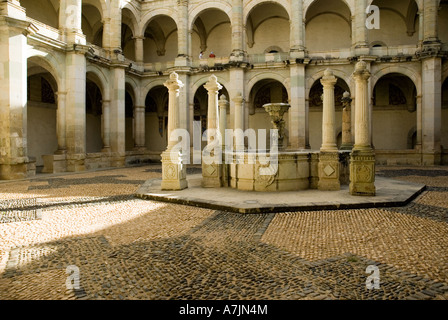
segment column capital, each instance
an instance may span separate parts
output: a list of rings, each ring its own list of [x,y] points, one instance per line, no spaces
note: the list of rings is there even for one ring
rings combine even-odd
[[[164,86],[168,88],[169,91],[176,91],[183,87],[185,85],[179,80],[179,76],[176,72],[172,72],[170,75],[170,79],[165,82],[164,85]]]
[[[219,98],[218,104],[220,108],[224,108],[224,109],[228,107],[229,106],[229,102],[228,102],[226,97],[225,95],[221,95],[220,100]]]
[[[321,84],[324,86],[327,86],[334,87],[337,81],[337,79],[334,75],[333,71],[329,68],[325,70],[324,75],[321,80]]]
[[[369,70],[367,68],[367,64],[365,61],[361,61],[356,64],[354,74],[353,74],[355,79],[358,80],[367,80],[370,78],[371,74]]]
[[[209,77],[209,81],[204,85],[204,88],[208,90],[206,91],[217,92],[223,88],[222,85],[219,84],[217,80],[217,78],[214,74]]]
[[[235,103],[240,104],[244,102],[244,99],[241,93],[242,92],[238,92],[236,97],[235,97],[232,99]]]

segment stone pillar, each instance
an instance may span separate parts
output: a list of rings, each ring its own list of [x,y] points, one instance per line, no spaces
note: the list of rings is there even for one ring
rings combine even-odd
[[[188,7],[188,0],[177,0],[177,10],[178,14],[177,18],[178,34],[178,55],[175,62],[176,66],[187,66],[189,61],[189,40],[190,38],[188,30],[189,30]]]
[[[168,118],[168,146],[166,151],[162,153],[162,184],[161,186],[162,190],[182,190],[188,187],[186,176],[186,167],[183,161],[183,155],[178,151],[173,150],[173,147],[178,143],[175,141],[171,141],[170,137],[173,130],[177,129],[179,125],[179,96],[180,90],[184,85],[179,79],[178,73],[174,72],[170,74],[170,79],[163,84],[168,88],[169,95]]]
[[[102,20],[103,26],[103,30],[102,47],[105,49],[110,50],[111,46],[111,18],[107,17]]]
[[[102,103],[102,131],[103,147],[102,152],[109,152],[111,151],[110,144],[110,100],[103,100]]]
[[[124,57],[121,55],[117,55],[118,60],[114,60],[112,63],[111,73],[112,91],[110,107],[110,145],[113,156],[111,163],[111,167],[121,167],[125,166],[125,69],[128,65],[124,63]]]
[[[144,64],[144,37],[134,37],[135,45],[135,57],[137,64],[142,65]]]
[[[323,86],[323,111],[322,134],[322,142],[321,151],[337,151],[337,146],[335,132],[335,110],[334,89],[337,79],[333,74],[333,72],[329,69],[327,69],[324,74],[323,78],[321,79],[321,83]]]
[[[242,93],[238,93],[236,97],[233,100],[235,104],[235,113],[234,124],[235,136],[235,140],[234,147],[235,145],[235,150],[239,151],[243,151],[244,149],[244,140],[242,136],[244,131],[244,108],[243,106],[244,100],[241,94]]]
[[[356,89],[355,110],[355,144],[351,154],[350,167],[350,194],[362,196],[374,196],[376,192],[375,185],[375,154],[371,147],[371,136],[369,130],[370,115],[369,106],[368,81],[371,75],[367,68],[367,62],[361,61],[356,64],[354,75]]]
[[[229,104],[227,100],[225,95],[221,95],[220,99],[219,100],[219,126],[222,142],[221,140],[223,165],[222,168],[223,172],[222,173],[222,185],[225,187],[229,186],[229,172],[228,168],[229,168],[228,164],[226,164],[225,159],[225,147],[226,143],[225,138],[225,132],[227,128],[227,111]]]
[[[243,0],[232,0],[232,50],[230,57],[230,61],[243,61],[245,56],[244,45],[244,36],[243,5]]]
[[[421,46],[423,45],[424,37],[424,11],[420,10],[418,11],[419,27],[419,46]]]
[[[232,98],[239,96],[244,97],[245,77],[245,73],[243,68],[235,67],[231,67],[230,72],[230,78],[228,91],[231,98],[230,105],[230,110],[229,114],[231,127],[235,124],[236,110],[235,102]],[[241,127],[244,131],[244,121],[242,125]],[[241,119],[243,122],[244,120],[244,115]]]
[[[135,149],[138,150],[144,150],[146,145],[145,140],[145,106],[136,106],[134,110],[135,114]]]
[[[351,106],[352,100],[349,92],[344,92],[342,100],[343,109],[342,114],[342,143],[340,149],[343,150],[352,150],[353,146],[352,140],[351,125]]]
[[[442,94],[441,90],[442,84],[442,61],[441,57],[431,56],[423,59],[422,64],[422,85],[423,89],[422,122],[422,141],[423,165],[436,165],[441,163],[441,121],[442,113],[441,109],[442,101]]]
[[[438,14],[439,0],[424,0],[424,44],[440,43],[438,36]]]
[[[339,171],[340,173],[339,162],[339,156],[337,148],[335,130],[335,108],[334,89],[337,79],[331,70],[327,68],[320,83],[323,85],[323,110],[322,133],[322,145],[320,151],[318,172],[319,176],[318,189],[324,191],[335,191],[340,190]]]
[[[80,44],[85,45],[86,41],[85,37],[82,31],[82,0],[60,0],[59,21],[59,28],[62,32],[66,42],[70,44]]]
[[[293,0],[291,3],[291,9],[290,32],[290,55],[292,59],[301,58],[305,57],[304,49],[305,45],[304,44],[305,40],[303,14],[303,1],[297,0]]]
[[[86,89],[86,61],[85,54],[88,48],[84,46],[76,45],[74,49],[66,53],[66,87],[67,91],[66,104],[66,131],[67,153],[67,171],[72,172],[85,170],[84,162],[86,155],[86,109],[85,105]]]
[[[215,140],[220,134],[218,104],[218,93],[223,87],[218,83],[216,75],[212,75],[204,86],[208,93],[208,107],[207,130],[207,146],[210,156],[212,159],[216,156],[214,153],[216,149],[221,148],[220,141]],[[213,160],[212,163],[206,163],[203,157],[202,164],[202,187],[210,187],[214,188],[218,187],[222,187],[222,164],[217,162],[222,162],[222,158]]]
[[[289,133],[289,143],[291,149],[306,149],[307,147],[306,140],[307,142],[306,121],[306,105],[305,82],[305,65],[303,64],[292,63],[290,67],[290,74],[291,98],[290,102],[291,108],[289,111],[289,124],[290,128]]]
[[[355,3],[355,15],[353,20],[352,18],[352,23],[354,30],[354,37],[353,42],[355,50],[356,55],[369,55],[370,51],[368,41],[368,34],[367,29],[365,24],[367,16],[366,12],[367,4],[367,0],[356,0]]]
[[[36,31],[30,23],[25,21],[26,18],[25,11],[20,5],[18,1],[2,1],[0,5],[0,126],[0,179],[4,179],[8,180],[25,178],[35,174],[35,167],[30,168],[31,165],[28,157],[27,148],[27,57],[26,50],[28,34]]]
[[[179,121],[178,128],[180,128],[188,130],[189,127],[188,124],[190,122],[189,105],[189,90],[182,90],[179,94],[178,103],[179,101]],[[189,75],[185,72],[178,72],[179,79],[183,84],[185,88],[189,88]]]
[[[110,1],[110,35],[114,35],[110,37],[109,50],[114,51],[112,50],[117,50],[122,51],[121,44],[121,40],[122,18],[122,12],[120,7],[121,3],[120,1]]]
[[[57,94],[57,132],[58,148],[56,154],[66,154],[66,102],[67,92],[58,91]]]

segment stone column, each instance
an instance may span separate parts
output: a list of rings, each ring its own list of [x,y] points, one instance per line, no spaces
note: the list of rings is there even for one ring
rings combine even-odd
[[[290,74],[291,98],[290,102],[291,108],[289,111],[289,124],[290,128],[289,135],[289,141],[291,149],[306,149],[307,132],[306,131],[306,105],[305,82],[305,65],[303,64],[292,63],[290,66]]]
[[[67,92],[58,91],[57,94],[57,132],[58,148],[56,154],[66,154],[66,102]]]
[[[186,176],[186,167],[183,161],[183,157],[180,151],[173,150],[173,147],[178,143],[175,141],[171,141],[170,137],[173,131],[179,127],[179,96],[180,90],[184,85],[179,79],[178,73],[174,72],[170,74],[170,79],[163,84],[168,88],[169,95],[168,116],[168,146],[166,151],[162,153],[162,184],[161,186],[162,190],[182,190],[188,187]]]
[[[424,0],[424,44],[440,43],[438,36],[438,14],[439,0]]]
[[[322,142],[321,151],[337,151],[337,146],[335,132],[335,108],[334,89],[337,79],[333,74],[333,72],[329,69],[327,69],[324,74],[323,78],[321,79],[321,83],[323,86],[323,111],[322,134]]]
[[[27,56],[26,51],[28,34],[36,31],[30,23],[25,21],[26,17],[24,8],[20,7],[19,1],[2,1],[0,5],[0,122],[0,179],[4,179],[9,180],[26,178],[35,174],[35,166],[29,171],[31,165],[28,157],[27,146]]]
[[[243,136],[244,128],[244,108],[243,106],[244,100],[241,94],[242,93],[238,93],[236,97],[233,100],[235,104],[235,119],[234,123],[235,137],[235,143],[234,141],[235,150],[239,151],[243,151],[244,149],[244,140]]]
[[[319,178],[318,189],[324,191],[335,191],[340,190],[339,171],[339,156],[337,148],[335,130],[335,108],[334,89],[337,79],[331,70],[327,68],[321,81],[323,88],[323,110],[322,133],[322,144],[319,156],[319,166],[318,170],[319,174]]]
[[[342,100],[343,109],[342,114],[342,143],[340,149],[343,150],[352,150],[353,146],[352,140],[351,125],[351,106],[352,100],[349,92],[344,92]]]
[[[221,148],[220,140],[216,140],[219,135],[220,137],[219,117],[218,108],[218,93],[223,87],[218,83],[216,75],[212,75],[204,86],[208,93],[208,107],[207,130],[207,148],[212,159],[211,163],[206,163],[203,156],[202,165],[202,187],[210,187],[214,188],[218,187],[222,187],[222,163],[222,157],[218,159],[217,155],[215,153],[216,150]]]
[[[111,151],[110,144],[110,100],[103,100],[102,103],[102,131],[103,147],[102,152],[106,152],[106,153]]]
[[[290,55],[292,59],[301,58],[305,57],[304,50],[304,44],[305,40],[303,14],[303,1],[299,0],[292,0],[291,3],[291,9],[290,32]]]
[[[66,42],[70,44],[81,44],[85,45],[86,41],[85,37],[82,31],[82,0],[60,0],[59,21],[59,28],[63,33]]]
[[[244,36],[243,5],[243,0],[232,0],[232,50],[230,57],[230,61],[243,61],[245,56],[244,45]]]
[[[106,49],[110,50],[111,46],[111,18],[109,17],[105,18],[104,18],[102,22],[103,24],[103,31],[102,46],[105,50]]]
[[[354,37],[353,41],[356,55],[369,55],[370,50],[368,43],[368,34],[367,29],[365,24],[367,16],[366,12],[367,4],[367,0],[356,0],[355,3],[355,15],[353,21],[352,19],[352,23],[354,30]]]
[[[350,194],[362,196],[374,196],[376,192],[375,185],[375,154],[371,147],[371,136],[369,130],[370,115],[369,106],[368,81],[371,75],[367,68],[367,62],[361,61],[356,64],[354,75],[356,89],[355,110],[355,144],[351,155],[350,168]]]
[[[66,131],[67,153],[67,171],[72,172],[85,170],[85,166],[84,162],[86,155],[86,109],[85,105],[86,89],[86,61],[85,54],[88,48],[85,46],[76,45],[74,49],[66,53],[66,87],[67,91],[66,104]]]
[[[188,0],[177,0],[177,10],[178,14],[177,18],[178,32],[178,55],[176,59],[176,66],[187,66],[189,61],[189,56],[188,58],[189,50],[189,33],[188,4]]]
[[[142,65],[144,64],[144,37],[140,36],[141,37],[134,37],[135,45],[135,57],[137,64]]]
[[[229,172],[228,168],[229,168],[228,164],[225,161],[225,150],[226,146],[225,133],[227,126],[227,111],[229,104],[227,100],[225,95],[221,95],[220,99],[219,100],[219,126],[222,142],[221,140],[222,151],[223,167],[222,165],[223,170],[222,175],[222,184],[225,188],[229,185],[228,176]]]
[[[121,44],[121,40],[122,18],[122,12],[120,6],[121,1],[110,1],[110,35],[114,35],[110,37],[109,50],[114,51],[112,50],[117,50],[122,51]]]
[[[135,114],[135,149],[138,150],[143,150],[146,148],[145,145],[145,106],[136,106],[134,110]]]
[[[422,64],[422,83],[423,91],[422,96],[423,100],[422,111],[422,143],[423,165],[436,165],[441,163],[441,123],[442,111],[441,107],[442,103],[442,94],[441,90],[442,84],[442,58],[435,56],[430,56],[423,59]]]
[[[240,96],[244,97],[245,77],[245,72],[243,68],[234,66],[230,68],[230,78],[228,91],[231,98],[230,105],[230,110],[229,114],[231,127],[235,122],[235,116],[236,109],[235,102],[232,97]],[[241,127],[244,131],[244,123]],[[244,117],[240,120],[244,121]]]
[[[125,69],[127,66],[122,55],[117,55],[118,59],[113,61],[111,71],[112,87],[112,91],[110,107],[110,145],[112,154],[111,165],[113,167],[121,167],[125,166]]]

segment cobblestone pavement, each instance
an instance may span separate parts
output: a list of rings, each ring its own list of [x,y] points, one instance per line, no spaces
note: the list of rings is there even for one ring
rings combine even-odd
[[[41,175],[31,180],[0,183],[0,299],[277,299],[448,299],[448,168],[379,168],[379,175],[407,181],[425,183],[429,188],[407,207],[399,208],[369,209],[244,215],[137,199],[132,195],[144,181],[160,177],[160,165],[52,176]],[[80,289],[71,291],[66,288],[67,266],[77,266],[80,277]],[[380,273],[380,288],[368,290],[366,267],[376,265]]]

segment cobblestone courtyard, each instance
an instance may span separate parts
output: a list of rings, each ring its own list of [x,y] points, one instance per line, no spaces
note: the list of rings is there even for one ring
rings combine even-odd
[[[32,180],[0,183],[0,299],[289,299],[448,299],[448,167],[420,168],[378,167],[378,175],[428,185],[427,190],[406,207],[396,208],[300,212],[252,215],[244,215],[137,199],[132,195],[147,179],[161,178],[161,166],[154,165],[141,167],[52,176],[41,175]],[[80,291],[66,290],[66,267],[76,265],[80,272]],[[366,267],[375,264],[380,270],[380,289],[367,290],[366,285]]]

